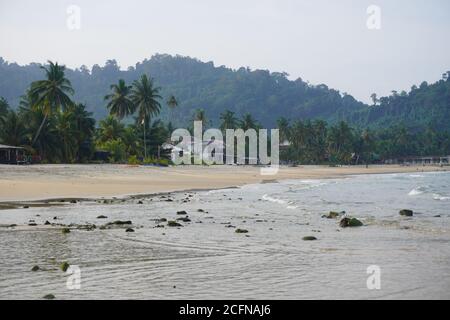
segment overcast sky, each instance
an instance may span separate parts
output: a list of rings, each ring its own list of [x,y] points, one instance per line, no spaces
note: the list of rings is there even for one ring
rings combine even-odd
[[[299,77],[314,84],[324,83],[343,92],[347,92],[364,101],[369,101],[369,94],[387,95],[392,90],[406,90],[424,80],[433,82],[441,78],[442,73],[450,69],[450,1],[446,0],[283,0],[166,0],[153,1],[122,0],[0,0],[0,55],[7,61],[22,64],[54,60],[73,68],[82,65],[104,64],[107,59],[116,59],[123,69],[156,53],[182,54],[234,68],[242,66],[289,73],[291,80]],[[367,8],[373,4],[381,8],[381,30],[370,30],[367,26]],[[80,29],[71,30],[67,26],[67,7],[74,4],[81,9]]]

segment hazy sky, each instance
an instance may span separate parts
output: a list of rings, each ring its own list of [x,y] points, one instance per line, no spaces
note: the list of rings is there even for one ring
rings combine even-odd
[[[372,91],[384,96],[392,90],[406,90],[424,80],[433,82],[439,79],[444,71],[450,70],[450,1],[446,0],[283,0],[166,0],[152,1],[124,0],[0,0],[0,54],[5,60],[22,64],[55,60],[70,67],[101,65],[108,59],[115,58],[123,69],[156,53],[182,54],[234,68],[244,66],[288,73],[291,79],[299,77],[314,84],[324,83],[343,92],[347,92],[367,102]],[[373,3],[381,8],[381,30],[369,30],[366,24],[369,14],[365,11]],[[81,9],[80,30],[70,30],[67,26],[67,7],[74,4]]]

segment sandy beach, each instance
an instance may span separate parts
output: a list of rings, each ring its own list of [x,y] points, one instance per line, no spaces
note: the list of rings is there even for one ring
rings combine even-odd
[[[119,165],[46,165],[16,166],[0,165],[0,202],[15,201],[31,201],[64,198],[86,198],[119,197],[140,194],[149,194],[187,190],[215,189],[239,186],[252,183],[269,182],[276,180],[295,179],[312,179],[335,178],[352,175],[412,172],[445,171],[449,169],[435,166],[419,166],[375,165],[369,167],[361,166],[345,166],[341,167],[315,166],[281,167],[278,173],[272,176],[261,176],[259,167],[245,166],[184,166],[163,168],[159,167]]]

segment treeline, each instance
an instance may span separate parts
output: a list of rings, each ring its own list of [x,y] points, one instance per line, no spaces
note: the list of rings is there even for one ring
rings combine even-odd
[[[158,147],[168,139],[168,128],[160,121],[151,122],[151,118],[159,114],[161,107],[162,98],[159,94],[159,88],[154,86],[153,81],[143,74],[140,79],[134,81],[132,85],[128,85],[122,80],[110,86],[110,93],[103,97],[110,114],[96,126],[96,122],[84,104],[74,102],[72,97],[74,93],[71,83],[65,76],[65,67],[49,61],[49,66],[41,67],[45,74],[45,79],[32,82],[21,99],[18,108],[12,109],[5,98],[0,98],[0,143],[15,146],[22,146],[33,156],[33,160],[48,163],[62,163],[88,162],[94,159],[95,151],[104,151],[109,155],[108,162],[125,162],[128,158],[135,159],[141,158],[145,163],[154,163],[167,164],[167,160],[155,157],[161,155],[158,151]],[[122,119],[134,115],[135,122],[127,125],[122,123]],[[169,107],[176,104],[175,98],[171,97],[168,102]]]
[[[288,147],[282,150],[280,156],[284,161],[306,164],[360,164],[379,163],[389,159],[401,158],[411,156],[445,156],[450,155],[450,133],[446,131],[439,131],[430,125],[426,130],[418,132],[409,130],[403,125],[393,126],[387,129],[375,130],[367,129],[363,130],[350,127],[348,123],[342,122],[331,125],[324,121],[318,120],[295,121],[291,123],[282,117],[278,122],[281,141],[288,141]]]
[[[16,108],[12,108],[5,98],[0,98],[0,143],[10,145],[24,147],[35,159],[48,163],[75,163],[96,161],[98,153],[104,151],[109,157],[106,161],[122,163],[158,163],[166,165],[168,156],[161,146],[168,141],[174,126],[171,121],[164,122],[157,117],[163,111],[169,115],[169,119],[173,119],[180,111],[178,100],[173,94],[163,97],[161,88],[155,85],[153,79],[144,74],[128,83],[122,78],[103,93],[103,105],[108,115],[97,123],[88,107],[74,99],[75,93],[71,82],[66,78],[66,67],[50,62],[48,66],[41,66],[41,77],[44,70],[44,76],[42,80],[33,81],[27,88]],[[431,123],[423,131],[400,124],[381,129],[362,129],[347,122],[327,122],[323,120],[290,120],[286,117],[280,117],[276,126],[280,129],[281,151],[281,159],[287,162],[306,164],[355,164],[379,162],[387,159],[410,156],[450,155],[450,133],[435,126]],[[196,109],[184,120],[191,125],[193,120],[202,121],[204,129],[218,125],[221,130],[241,128],[245,130],[252,128],[257,129],[264,127],[251,112],[241,114],[225,109],[213,117],[219,119],[213,122],[206,109]],[[439,85],[443,86],[449,80],[445,77]]]
[[[419,86],[413,85],[409,92],[404,91],[398,92],[393,90],[391,95],[386,97],[378,97],[375,93],[371,96],[373,104],[369,107],[355,112],[347,119],[354,125],[360,127],[370,127],[374,129],[387,128],[397,124],[401,124],[411,130],[420,131],[426,130],[428,126],[433,126],[437,130],[450,130],[450,70],[442,74],[442,79],[432,84],[423,81]]]

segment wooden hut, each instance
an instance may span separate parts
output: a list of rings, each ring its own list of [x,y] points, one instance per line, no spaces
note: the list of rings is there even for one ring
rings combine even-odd
[[[21,164],[26,163],[25,150],[24,148],[20,147],[11,146],[5,145],[0,144],[0,164]]]

